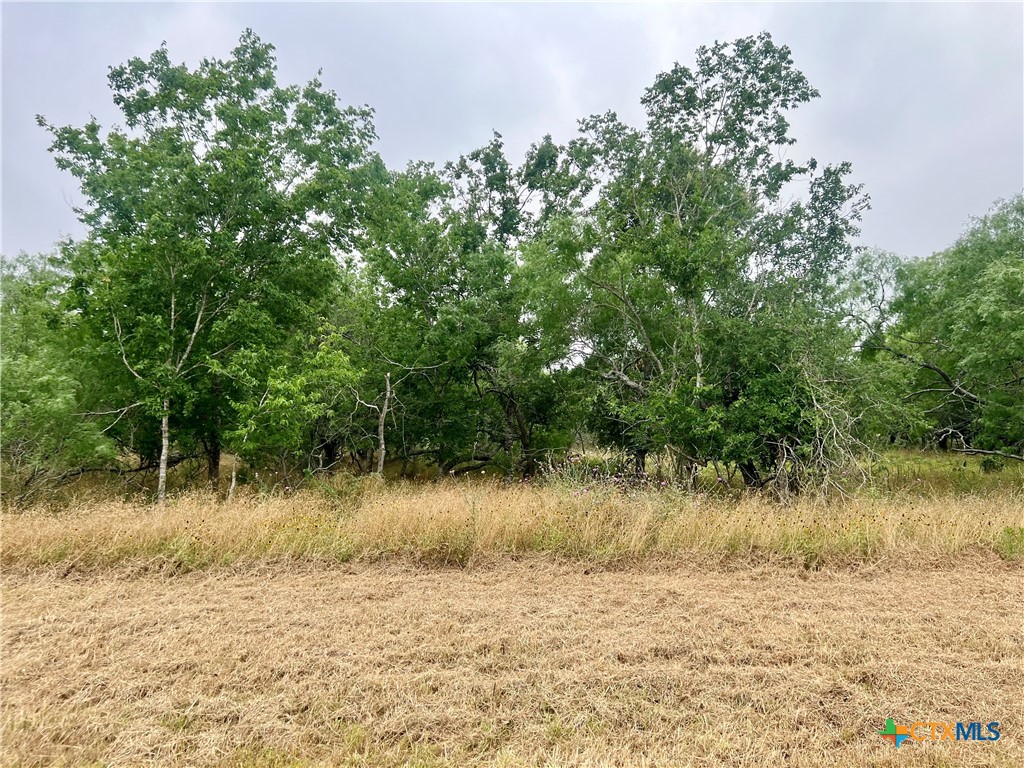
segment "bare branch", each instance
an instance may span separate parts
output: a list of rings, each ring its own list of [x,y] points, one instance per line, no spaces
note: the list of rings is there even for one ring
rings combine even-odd
[[[615,370],[608,373],[601,373],[602,378],[608,381],[617,381],[622,383],[631,389],[641,394],[646,395],[647,391],[645,387],[633,380],[623,372]]]
[[[997,450],[988,450],[965,447],[966,448],[952,448],[951,450],[956,453],[976,455],[984,455],[995,456],[1024,462],[1024,455],[1013,454]]]
[[[205,311],[207,300],[207,291],[204,291],[193,330],[186,348],[182,356],[175,367],[175,372],[178,373],[189,356],[192,350],[197,337],[202,327],[202,319]]]
[[[115,332],[122,360],[127,368],[137,379],[154,387],[157,388],[155,384],[149,382],[141,375],[140,375],[128,361],[126,352],[123,341],[123,336],[120,322],[116,314],[112,314]]]

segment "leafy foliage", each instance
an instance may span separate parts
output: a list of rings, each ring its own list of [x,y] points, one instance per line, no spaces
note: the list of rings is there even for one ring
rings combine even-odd
[[[787,50],[763,35],[698,50],[698,70],[678,66],[659,76],[643,100],[649,117],[645,129],[630,128],[611,113],[581,121],[581,137],[569,146],[567,162],[581,170],[581,182],[594,200],[540,237],[526,252],[527,266],[548,283],[554,300],[541,297],[543,327],[554,330],[568,313],[576,315],[573,336],[564,336],[566,361],[578,358],[597,381],[590,427],[607,442],[634,453],[639,473],[649,453],[668,451],[678,458],[680,471],[691,473],[696,465],[721,462],[738,468],[751,486],[846,462],[852,457],[845,404],[833,385],[846,349],[831,299],[835,290],[831,275],[853,254],[850,242],[865,201],[858,186],[846,183],[847,164],[816,171],[817,163],[774,162],[775,149],[792,144],[784,112],[817,95],[792,64]],[[806,201],[783,205],[777,202],[782,187],[807,179]]]
[[[0,324],[0,450],[4,493],[23,498],[85,468],[107,467],[116,457],[114,446],[96,420],[88,417],[90,384],[96,383],[90,372],[89,349],[81,347],[82,337],[72,318],[64,316],[58,309],[65,276],[55,269],[49,257],[23,257],[3,263],[0,281],[4,312]]]
[[[894,285],[889,300],[878,304],[871,333],[864,346],[884,352],[909,367],[913,374],[912,388],[904,395],[918,403],[935,440],[956,450],[1014,457],[1024,456],[1024,194],[996,204],[988,215],[976,220],[953,246],[927,259],[899,264],[891,274]]]
[[[109,83],[127,126],[103,131],[94,119],[81,128],[42,125],[51,132],[57,165],[79,178],[87,203],[79,213],[90,229],[89,239],[70,250],[66,268],[74,275],[68,305],[81,315],[97,342],[99,353],[121,359],[131,392],[150,417],[160,417],[165,438],[160,463],[167,467],[167,432],[173,429],[176,442],[201,444],[208,457],[211,477],[216,479],[223,437],[237,417],[230,407],[235,356],[280,346],[297,330],[316,322],[315,310],[328,298],[336,273],[334,249],[351,246],[350,230],[358,216],[362,166],[374,135],[368,110],[342,109],[316,79],[302,88],[277,86],[273,49],[247,30],[228,61],[205,59],[195,71],[172,63],[164,47],[147,60],[135,59],[110,71]]]
[[[159,465],[158,498],[163,496],[167,466],[205,456],[208,477],[218,487],[221,450],[292,485],[302,473],[431,469],[444,474],[484,468],[529,476],[589,445],[617,454],[641,479],[649,469],[692,483],[703,466],[728,485],[735,478],[782,495],[833,483],[875,445],[934,437],[957,450],[986,452],[994,463],[1024,450],[1024,305],[1023,198],[1001,204],[947,251],[917,263],[852,246],[867,199],[849,164],[796,158],[787,115],[820,95],[795,66],[790,50],[766,33],[699,48],[693,66],[674,65],[641,95],[647,120],[632,127],[610,112],[581,119],[578,134],[562,146],[546,135],[515,160],[500,135],[442,167],[420,162],[390,170],[375,153],[370,109],[345,107],[316,79],[303,86],[279,86],[273,48],[247,30],[228,60],[205,59],[194,69],[172,63],[166,49],[111,69],[109,83],[124,126],[57,127],[46,122],[56,162],[81,182],[88,235],[45,262],[15,262],[4,269],[3,461],[6,475],[25,486],[90,468]]]

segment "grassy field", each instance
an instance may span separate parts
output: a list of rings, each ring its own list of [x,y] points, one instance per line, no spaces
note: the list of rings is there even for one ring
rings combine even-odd
[[[401,559],[422,564],[472,566],[496,558],[534,554],[599,563],[668,561],[710,564],[727,562],[795,564],[809,568],[872,562],[895,556],[900,562],[935,563],[966,554],[992,554],[1011,561],[1024,557],[1024,493],[1011,489],[978,495],[939,494],[852,498],[828,503],[807,499],[781,506],[762,498],[721,499],[670,491],[626,491],[600,487],[539,486],[484,482],[386,486],[368,482],[336,497],[309,491],[286,496],[252,496],[225,503],[204,494],[180,496],[163,507],[120,501],[88,501],[57,509],[39,507],[4,515],[2,565],[8,572],[51,568],[64,572],[129,565],[138,570],[178,572],[214,567],[289,561],[328,563]]]
[[[1024,485],[1013,471],[983,476],[974,466],[895,457],[879,483],[847,498],[776,504],[765,498],[617,488],[579,483],[512,484],[491,480],[420,485],[354,481],[285,496],[247,495],[228,503],[205,495],[180,495],[161,509],[141,502],[84,499],[6,512],[3,517],[2,765],[359,766],[762,766],[1024,765]],[[876,734],[889,716],[899,723],[1000,720],[1003,737],[997,742],[918,742],[895,749]]]
[[[1024,763],[1024,579],[1019,569],[996,559],[965,559],[948,568],[885,568],[812,572],[772,567],[718,570],[684,567],[611,570],[535,558],[469,569],[418,568],[406,565],[310,567],[277,565],[253,570],[216,570],[169,577],[113,571],[62,579],[52,574],[8,577],[5,584],[3,746],[6,765],[449,766],[782,766],[1018,766]],[[1003,736],[998,742],[914,743],[895,749],[876,734],[888,716],[903,721],[1000,720]]]

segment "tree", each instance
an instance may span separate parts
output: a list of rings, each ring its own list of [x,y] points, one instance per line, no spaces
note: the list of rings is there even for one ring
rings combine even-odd
[[[900,262],[894,274],[895,292],[878,304],[863,346],[907,365],[913,372],[913,387],[902,395],[926,414],[934,441],[955,451],[1024,461],[1024,194],[996,203],[987,215],[974,221],[953,246],[924,260]]]
[[[119,359],[146,414],[160,422],[158,499],[164,499],[171,438],[201,443],[207,456],[210,480],[216,484],[223,436],[232,426],[232,357],[250,348],[273,349],[298,330],[317,326],[316,313],[337,277],[336,250],[351,247],[351,233],[360,214],[364,172],[374,134],[368,109],[342,109],[316,79],[302,87],[277,85],[273,48],[247,30],[227,61],[204,59],[195,70],[171,63],[165,46],[146,60],[136,58],[110,70],[108,81],[126,126],[103,131],[94,119],[81,128],[57,127],[38,120],[52,135],[56,163],[79,179],[86,202],[78,211],[90,234],[71,253],[66,265],[73,275],[71,308],[82,315],[103,353]]]
[[[679,471],[690,472],[695,464],[724,462],[739,469],[749,486],[821,470],[850,458],[849,417],[837,392],[836,370],[849,352],[851,339],[839,333],[841,317],[835,312],[836,274],[852,254],[851,240],[866,202],[859,186],[847,183],[849,164],[823,167],[777,160],[778,150],[793,144],[784,113],[818,95],[791,62],[789,50],[763,35],[698,49],[696,70],[679,65],[659,76],[643,98],[648,120],[643,130],[627,126],[612,113],[581,120],[581,135],[564,150],[557,179],[576,179],[580,206],[569,215],[557,217],[527,249],[527,267],[548,290],[537,295],[534,309],[547,333],[564,338],[566,364],[584,366],[594,377],[592,428],[607,442],[631,453],[641,473],[648,453],[666,451],[676,456]],[[804,183],[803,200],[781,204],[782,189],[793,189]],[[574,315],[569,336],[559,329],[568,310]]]
[[[277,466],[287,483],[292,468],[297,464],[309,471],[320,468],[313,465],[314,455],[322,448],[316,428],[322,421],[333,419],[352,403],[349,390],[357,375],[345,350],[345,341],[339,328],[325,325],[309,338],[292,340],[291,349],[247,350],[234,356],[230,378],[239,383],[240,398],[232,403],[238,416],[235,428],[227,436],[236,456],[240,456],[253,466]],[[230,489],[234,490],[236,479],[234,464]]]
[[[337,435],[347,431],[357,463],[370,469],[385,432],[393,430],[401,439],[388,442],[390,454],[398,459],[433,459],[444,472],[456,472],[493,462],[531,475],[544,449],[560,439],[550,427],[557,411],[552,384],[538,353],[539,337],[523,314],[526,285],[519,274],[518,245],[534,227],[538,214],[530,209],[530,200],[538,194],[545,142],[531,148],[521,166],[508,161],[499,135],[488,144],[439,170],[425,164],[414,164],[402,172],[389,172],[367,203],[367,229],[361,245],[357,284],[346,299],[353,358],[362,375],[353,388],[359,407],[344,429],[334,428]]]
[[[102,389],[102,378],[94,375],[96,369],[88,358],[91,350],[74,319],[60,312],[60,301],[68,278],[54,267],[51,256],[21,256],[13,260],[4,259],[0,268],[0,294],[3,310],[0,334],[0,454],[5,495],[12,492],[22,499],[86,468],[104,468],[116,458],[115,445],[98,419],[90,417],[91,394]]]

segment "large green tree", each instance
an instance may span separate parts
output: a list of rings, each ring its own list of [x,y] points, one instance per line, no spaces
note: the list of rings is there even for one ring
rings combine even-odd
[[[527,266],[537,285],[534,309],[548,335],[563,339],[566,364],[584,366],[599,384],[592,390],[591,427],[605,442],[634,454],[639,472],[651,451],[672,452],[682,472],[709,461],[738,468],[749,485],[762,485],[774,478],[789,487],[792,475],[820,471],[850,456],[848,417],[836,378],[852,344],[833,309],[837,272],[853,252],[851,240],[865,202],[859,186],[846,182],[849,165],[825,166],[776,159],[793,143],[785,113],[818,95],[792,63],[789,50],[766,34],[698,49],[695,69],[679,65],[658,77],[642,98],[648,118],[644,128],[629,127],[611,113],[581,121],[581,136],[565,149],[556,180],[576,180],[578,206],[568,215],[556,216],[526,251]],[[782,203],[782,191],[799,192],[796,202]]]
[[[81,313],[105,354],[120,360],[134,397],[160,426],[158,497],[163,499],[171,441],[191,441],[204,447],[211,479],[216,483],[222,440],[232,423],[233,357],[243,351],[278,348],[291,334],[317,324],[316,310],[326,300],[337,273],[336,252],[351,246],[350,234],[359,217],[364,168],[374,136],[369,110],[339,107],[336,95],[314,80],[303,86],[278,86],[273,48],[248,30],[227,60],[205,59],[194,69],[172,63],[164,46],[146,60],[136,58],[109,71],[109,85],[126,124],[105,130],[93,119],[82,128],[54,126],[38,119],[52,135],[56,163],[79,179],[85,201],[78,212],[90,231],[86,240],[70,251],[73,309]]]

